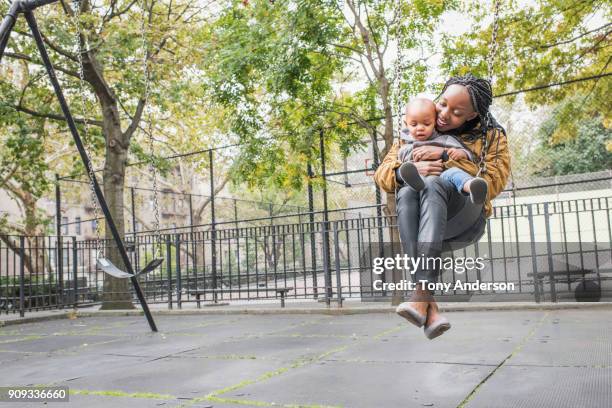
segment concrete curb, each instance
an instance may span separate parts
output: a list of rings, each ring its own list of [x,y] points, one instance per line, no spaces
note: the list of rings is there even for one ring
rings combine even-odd
[[[5,320],[0,320],[0,328],[2,327],[21,324],[34,323],[46,321],[65,319],[76,314],[72,311],[54,314],[48,314],[40,316],[34,316],[15,319]]]
[[[335,308],[264,308],[202,309],[164,310],[152,310],[152,314],[156,316],[189,315],[296,315],[300,314],[323,315],[351,315],[377,313],[395,313],[395,307],[385,306],[383,307],[357,307]],[[612,302],[587,302],[581,303],[570,302],[566,303],[542,303],[538,304],[510,303],[482,303],[474,304],[464,303],[447,304],[439,303],[441,312],[475,312],[498,311],[545,310],[561,310],[574,309],[579,310],[608,309],[612,310]],[[7,320],[0,320],[0,327],[22,324],[70,318],[101,317],[143,316],[143,310],[137,310],[94,311],[72,310],[66,312],[27,317]]]

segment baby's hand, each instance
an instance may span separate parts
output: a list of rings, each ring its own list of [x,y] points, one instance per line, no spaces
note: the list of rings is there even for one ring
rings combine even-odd
[[[448,156],[453,160],[467,159],[469,157],[468,156],[464,150],[455,148],[450,148],[448,151]]]

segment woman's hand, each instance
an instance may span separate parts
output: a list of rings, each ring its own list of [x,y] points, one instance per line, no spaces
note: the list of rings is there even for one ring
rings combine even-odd
[[[437,160],[433,161],[427,161],[413,162],[418,171],[421,176],[425,176],[432,175],[439,176],[442,172],[444,170],[443,165],[441,160]]]
[[[444,147],[434,146],[420,146],[413,149],[412,154],[412,158],[414,162],[422,161],[427,160],[437,160],[441,158],[444,151]]]

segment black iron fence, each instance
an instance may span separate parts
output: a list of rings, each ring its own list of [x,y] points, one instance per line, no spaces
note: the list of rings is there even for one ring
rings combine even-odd
[[[393,217],[351,217],[337,220],[309,222],[306,214],[303,222],[258,226],[237,227],[231,223],[202,226],[193,231],[161,235],[129,234],[126,238],[127,249],[137,271],[159,254],[166,260],[161,267],[140,279],[147,301],[179,308],[188,303],[207,304],[276,298],[341,302],[346,299],[384,300],[393,294],[406,295],[407,287],[389,287],[392,282],[411,281],[408,268],[396,265],[382,268],[380,259],[397,257],[402,252]],[[531,301],[596,300],[612,295],[611,277],[612,237],[610,206],[611,197],[496,206],[480,241],[465,248],[446,252],[444,256],[450,265],[443,265],[439,283],[452,286],[435,288],[437,295],[447,300],[527,300]],[[79,241],[74,237],[36,237],[4,236],[0,244],[0,311],[5,313],[90,305],[102,302],[105,276],[96,266],[98,244],[93,240]],[[485,283],[491,287],[455,285],[457,281],[465,283]],[[480,267],[469,267],[465,262],[477,258]],[[99,245],[105,250],[112,242],[102,241]]]

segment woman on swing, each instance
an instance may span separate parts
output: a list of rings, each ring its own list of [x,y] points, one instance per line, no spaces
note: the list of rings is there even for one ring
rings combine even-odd
[[[420,146],[412,149],[412,163],[423,179],[424,188],[418,190],[404,183],[399,171],[402,162],[398,160],[398,152],[404,141],[396,141],[377,170],[374,177],[379,187],[388,192],[396,192],[398,226],[404,252],[408,257],[436,258],[440,256],[444,245],[459,247],[477,241],[484,232],[487,218],[492,214],[491,201],[505,188],[510,170],[510,160],[505,131],[495,120],[489,110],[493,96],[489,81],[470,75],[460,77],[453,77],[447,81],[435,105],[437,113],[435,128],[439,133],[452,135],[473,153],[474,161],[464,158],[454,160],[448,156],[448,148],[437,146]],[[417,286],[410,299],[398,306],[397,313],[418,327],[424,326],[425,335],[430,339],[437,337],[450,328],[450,322],[438,312],[438,307],[431,293],[422,287],[421,281],[436,283],[440,272],[435,266],[430,269],[420,268],[411,272]],[[485,179],[487,193],[483,204],[475,203],[467,193],[459,192],[451,182],[439,176],[446,168],[460,168],[470,175]]]

